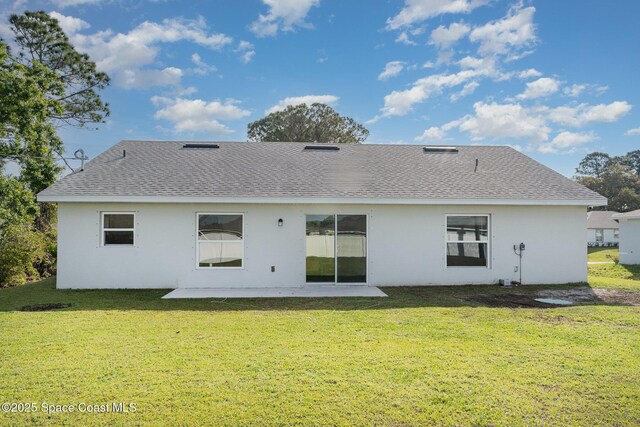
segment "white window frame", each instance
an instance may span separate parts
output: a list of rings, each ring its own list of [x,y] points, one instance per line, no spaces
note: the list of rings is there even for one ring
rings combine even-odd
[[[482,213],[476,213],[470,214],[464,213],[466,214],[445,214],[444,233],[444,263],[445,269],[456,269],[460,268],[465,269],[491,269],[491,242],[492,238],[491,231],[492,230],[491,223],[491,214]],[[476,217],[478,216],[487,217],[487,241],[468,241],[448,240],[448,217],[461,217]],[[487,243],[487,264],[484,266],[447,266],[448,246],[449,243]]]
[[[136,243],[136,212],[128,211],[104,211],[101,212],[100,221],[101,221],[100,225],[101,231],[100,242],[102,247],[135,247]],[[105,228],[105,215],[133,215],[133,228]],[[129,231],[133,232],[133,244],[105,244],[105,231]]]
[[[195,223],[195,242],[196,249],[195,268],[198,270],[245,270],[245,213],[239,212],[196,212]],[[206,244],[207,241],[199,240],[199,217],[202,215],[240,215],[242,219],[242,239],[238,240],[222,240],[208,241],[214,243],[241,243],[241,266],[239,267],[225,266],[217,266],[219,267],[211,266],[203,267],[199,265],[200,243]]]
[[[604,229],[600,228],[596,228],[595,231],[595,242],[598,243],[604,243]],[[600,233],[600,240],[598,240],[598,236]]]

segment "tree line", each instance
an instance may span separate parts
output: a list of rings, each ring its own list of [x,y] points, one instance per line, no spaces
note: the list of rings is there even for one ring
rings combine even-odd
[[[595,208],[599,210],[612,210],[620,212],[625,212],[640,209],[640,150],[634,150],[622,156],[611,156],[602,152],[594,152],[589,154],[582,160],[577,168],[575,180],[579,183],[604,196],[608,199],[608,206]]]

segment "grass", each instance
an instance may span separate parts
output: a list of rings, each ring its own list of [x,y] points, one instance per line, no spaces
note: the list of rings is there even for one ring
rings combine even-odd
[[[0,394],[2,402],[46,402],[50,404],[102,404],[112,402],[136,403],[136,413],[0,413],[0,425],[443,425],[460,426],[471,425],[606,425],[640,425],[640,307],[594,304],[552,309],[513,309],[488,307],[466,301],[475,294],[514,292],[496,287],[386,288],[389,298],[223,300],[160,300],[165,291],[105,290],[77,291],[55,290],[53,279],[0,291]],[[607,286],[640,291],[639,270],[606,265],[590,267],[590,281],[606,280]],[[22,312],[20,307],[42,303],[66,303],[72,306],[50,312]],[[516,288],[519,293],[536,293],[541,287]]]
[[[588,262],[611,262],[613,261],[612,257],[619,257],[619,249],[616,247],[588,247]]]
[[[628,265],[606,264],[600,265],[591,265],[588,267],[589,275],[589,283],[592,287],[622,289],[640,292],[640,265]]]

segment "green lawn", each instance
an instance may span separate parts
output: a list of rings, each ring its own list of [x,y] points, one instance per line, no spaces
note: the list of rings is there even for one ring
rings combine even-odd
[[[389,298],[228,300],[160,300],[165,291],[56,291],[52,279],[16,288],[0,290],[0,401],[57,404],[103,404],[113,402],[136,403],[136,413],[82,413],[32,414],[0,413],[0,425],[388,425],[498,425],[521,426],[544,425],[640,425],[640,307],[599,303],[551,309],[489,307],[467,301],[478,294],[536,293],[542,288],[534,286],[509,290],[496,287],[386,288]],[[591,266],[591,283],[640,293],[640,271],[619,266]],[[25,305],[57,302],[71,304],[68,308],[44,312],[19,311]]]
[[[588,247],[588,261],[593,262],[612,262],[614,257],[618,258],[619,254],[619,249],[616,247]]]

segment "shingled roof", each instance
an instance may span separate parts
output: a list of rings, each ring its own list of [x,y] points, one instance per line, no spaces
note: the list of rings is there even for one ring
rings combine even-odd
[[[619,229],[619,223],[613,220],[611,216],[619,213],[616,211],[592,211],[587,213],[587,228],[598,229]]]
[[[84,170],[68,175],[39,194],[40,201],[142,201],[153,197],[154,201],[184,199],[212,200],[235,198],[251,198],[369,200],[411,200],[415,202],[467,200],[543,202],[561,204],[603,205],[607,199],[509,147],[503,146],[459,146],[451,152],[428,152],[418,145],[340,144],[338,150],[307,150],[308,143],[291,143],[215,142],[219,148],[197,148],[204,143],[153,141],[122,141],[87,163]]]

